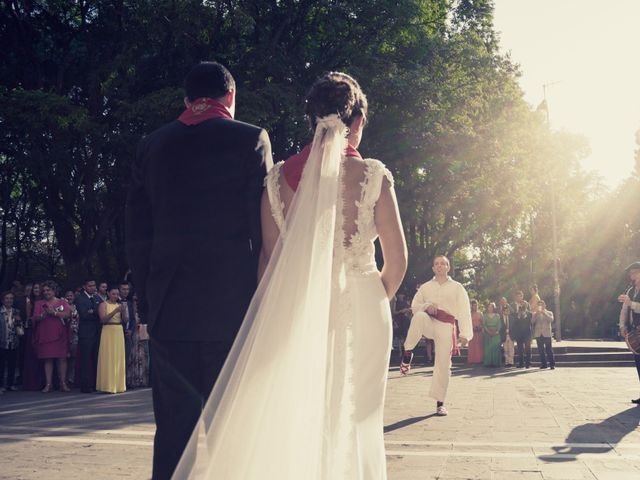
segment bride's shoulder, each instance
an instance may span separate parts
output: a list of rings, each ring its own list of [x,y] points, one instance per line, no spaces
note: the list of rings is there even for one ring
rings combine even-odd
[[[390,183],[393,187],[394,183],[393,175],[383,162],[377,159],[370,158],[366,158],[364,161],[366,165],[368,174],[372,176],[380,178],[385,177]]]
[[[270,183],[278,181],[281,171],[281,169],[285,162],[280,160],[279,162],[275,163],[269,171],[265,177],[264,182],[264,186],[268,186]]]
[[[282,168],[285,163],[284,159],[280,161],[276,162],[273,166],[269,171],[269,174],[276,173]]]

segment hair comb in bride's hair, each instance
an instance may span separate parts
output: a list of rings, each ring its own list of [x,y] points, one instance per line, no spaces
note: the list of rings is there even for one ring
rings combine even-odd
[[[347,127],[338,114],[332,114],[322,117],[316,117],[316,124],[317,128],[331,129],[340,130],[347,130]]]

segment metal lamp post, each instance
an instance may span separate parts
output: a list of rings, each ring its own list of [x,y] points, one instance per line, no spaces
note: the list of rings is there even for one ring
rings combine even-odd
[[[554,309],[554,316],[556,324],[556,341],[562,340],[560,297],[559,264],[558,253],[556,210],[556,183],[554,178],[552,179],[551,190],[552,237],[553,271]],[[558,83],[558,81],[546,84],[543,84],[543,93],[546,115],[547,126],[550,128],[550,123],[549,110],[546,95],[547,88]]]

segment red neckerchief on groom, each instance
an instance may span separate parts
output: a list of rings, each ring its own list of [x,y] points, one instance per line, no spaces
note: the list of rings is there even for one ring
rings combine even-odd
[[[291,189],[296,191],[301,178],[303,169],[310,154],[311,144],[307,144],[299,153],[288,158],[285,162],[282,168],[283,173],[286,180]],[[345,156],[350,157],[355,157],[361,159],[363,158],[356,148],[348,144],[345,152]]]
[[[178,121],[186,125],[196,125],[206,120],[217,118],[222,118],[233,119],[227,107],[218,101],[210,98],[202,97],[191,102],[189,107],[179,116]]]

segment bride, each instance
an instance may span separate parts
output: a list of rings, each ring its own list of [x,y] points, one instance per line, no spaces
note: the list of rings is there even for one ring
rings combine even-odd
[[[367,100],[358,83],[348,75],[334,71],[317,79],[306,98],[306,112],[314,132],[313,142],[288,160],[275,165],[266,178],[262,206],[263,246],[261,256],[262,278],[233,347],[173,478],[296,480],[386,479],[383,427],[383,408],[392,331],[389,301],[399,287],[406,269],[407,253],[391,174],[379,160],[363,159],[357,150],[366,121]],[[379,237],[385,264],[380,272],[376,267],[373,241]]]

